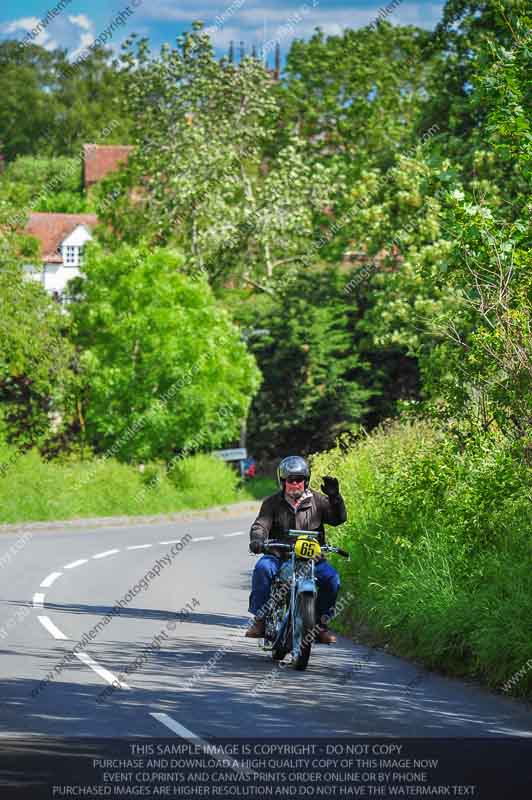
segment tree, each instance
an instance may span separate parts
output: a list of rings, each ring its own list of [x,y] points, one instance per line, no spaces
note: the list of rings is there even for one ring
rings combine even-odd
[[[261,455],[275,457],[283,453],[297,452],[308,453],[332,446],[340,433],[354,429],[361,420],[372,392],[362,386],[366,376],[366,365],[358,356],[352,331],[357,311],[343,300],[346,277],[337,270],[315,272],[310,276],[293,270],[274,280],[275,291],[273,296],[252,297],[238,308],[237,317],[244,328],[250,348],[256,357],[264,379],[261,390],[252,404],[248,426],[248,439],[253,450]]]
[[[37,45],[29,44],[23,46],[18,42],[7,40],[0,43],[0,135],[1,151],[10,162],[20,155],[49,156],[79,156],[83,143],[99,141],[103,131],[110,126],[110,131],[106,138],[107,143],[127,143],[129,121],[119,111],[119,96],[125,89],[122,76],[116,63],[110,61],[110,51],[99,47],[92,50],[85,59],[74,65],[70,64],[66,50],[58,49],[49,51]]]
[[[71,410],[67,402],[70,385],[74,378],[72,370],[73,349],[67,338],[68,323],[57,304],[51,300],[39,284],[25,280],[20,265],[22,261],[37,256],[35,243],[23,237],[14,236],[10,237],[2,236],[0,240],[0,401],[3,406],[3,417],[7,430],[8,441],[20,447],[38,446],[44,449],[67,421]]]
[[[484,106],[480,126],[486,151],[490,151],[501,175],[507,169],[520,177],[507,185],[506,204],[501,204],[497,191],[488,186],[484,196],[478,194],[464,167],[438,157],[437,151],[399,159],[378,192],[378,199],[357,218],[357,227],[370,255],[397,246],[399,258],[388,258],[371,272],[370,289],[373,298],[360,327],[369,332],[377,346],[399,345],[419,362],[427,411],[450,421],[462,435],[482,428],[524,439],[531,422],[532,345],[530,335],[531,286],[530,281],[530,166],[532,162],[530,122],[530,37],[517,38],[511,51],[493,46],[491,59],[478,64],[472,78],[469,102],[473,107]],[[528,30],[524,16],[517,30]]]
[[[71,306],[76,328],[75,342],[84,350],[81,359],[89,377],[81,401],[88,440],[98,452],[111,452],[119,458],[144,460],[170,458],[181,450],[190,448],[190,440],[195,437],[203,447],[221,446],[233,441],[261,379],[257,368],[225,311],[217,304],[205,280],[193,281],[183,273],[184,259],[180,253],[166,249],[133,248],[125,245],[107,255],[98,246],[90,245],[84,269],[86,280],[78,280],[77,299]]]
[[[198,25],[180,38],[178,51],[163,47],[159,58],[151,58],[145,40],[129,51],[124,63],[128,76],[127,113],[136,120],[133,133],[136,150],[125,171],[130,177],[128,187],[119,175],[102,190],[107,193],[116,185],[122,199],[121,218],[103,206],[102,215],[114,223],[120,236],[133,243],[143,237],[154,243],[177,243],[185,252],[188,268],[205,272],[213,283],[237,276],[256,281],[270,278],[279,266],[301,260],[313,230],[313,213],[326,204],[335,180],[333,172],[320,165],[312,166],[305,162],[303,143],[293,136],[273,159],[264,158],[268,143],[274,137],[278,114],[270,75],[255,58],[244,59],[238,66],[214,58],[209,40]],[[128,225],[128,207],[135,222]],[[139,215],[144,222],[139,231]]]
[[[326,37],[319,28],[308,42],[296,39],[288,52],[284,80],[279,90],[280,100],[284,110],[286,129],[295,124],[299,135],[307,141],[310,153],[324,161],[341,155],[350,166],[353,175],[370,166],[387,167],[393,161],[397,152],[411,144],[412,130],[426,95],[426,86],[431,68],[430,61],[419,57],[430,40],[429,32],[413,27],[397,27],[381,21],[375,28],[346,29],[342,34]]]

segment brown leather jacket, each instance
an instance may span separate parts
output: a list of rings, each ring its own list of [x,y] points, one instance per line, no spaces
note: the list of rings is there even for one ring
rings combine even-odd
[[[258,541],[262,542],[266,539],[273,539],[286,542],[295,541],[287,535],[289,529],[313,531],[319,532],[319,544],[325,544],[324,523],[334,526],[338,526],[346,521],[347,517],[344,501],[340,494],[330,499],[325,495],[310,489],[310,496],[302,499],[296,511],[284,498],[284,492],[281,490],[263,501],[260,511],[250,530],[250,541]]]

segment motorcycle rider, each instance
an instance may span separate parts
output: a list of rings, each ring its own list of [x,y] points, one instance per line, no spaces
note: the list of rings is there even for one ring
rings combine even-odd
[[[277,472],[277,478],[280,490],[263,501],[260,511],[250,530],[250,551],[255,554],[263,553],[264,541],[269,538],[286,542],[292,541],[288,535],[288,529],[315,531],[319,533],[318,540],[320,544],[325,545],[324,523],[336,526],[346,522],[347,516],[344,502],[339,492],[339,484],[336,478],[325,475],[321,489],[324,494],[309,489],[310,470],[306,461],[301,456],[289,456],[280,462]],[[272,582],[280,567],[282,559],[287,556],[279,549],[276,553],[270,551],[258,560],[254,569],[248,610],[255,615],[255,620],[245,635],[251,638],[263,638],[265,629],[264,616]],[[321,555],[316,562],[315,573],[318,588],[317,603],[318,634],[317,641],[324,644],[333,644],[337,638],[327,627],[327,621],[333,614],[340,583],[337,570]]]

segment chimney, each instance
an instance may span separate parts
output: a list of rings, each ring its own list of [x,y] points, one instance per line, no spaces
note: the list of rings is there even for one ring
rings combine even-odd
[[[275,59],[274,76],[275,80],[279,81],[280,73],[280,45],[277,41],[275,49]]]

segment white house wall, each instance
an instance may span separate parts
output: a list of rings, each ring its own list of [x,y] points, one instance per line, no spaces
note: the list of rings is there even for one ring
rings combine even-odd
[[[30,265],[25,265],[24,270],[27,276],[31,279],[42,284],[46,291],[51,294],[54,292],[62,293],[65,289],[68,281],[81,275],[81,270],[77,267],[65,267],[61,264],[53,263],[45,263],[41,272],[38,267]]]
[[[62,294],[64,291],[69,280],[70,280],[83,274],[78,266],[66,266],[60,263],[44,263],[42,271],[39,267],[32,265],[24,265],[24,271],[28,278],[39,282],[44,286],[45,290],[51,294],[55,292]],[[88,229],[83,225],[79,225],[61,242],[61,253],[64,254],[66,246],[83,247],[87,242],[93,239]]]

